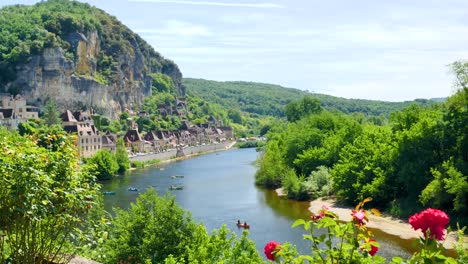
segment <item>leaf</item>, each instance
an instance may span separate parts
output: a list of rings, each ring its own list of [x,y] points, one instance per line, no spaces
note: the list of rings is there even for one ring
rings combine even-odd
[[[374,208],[371,208],[370,210],[372,213],[373,214],[379,217],[381,217],[381,213],[378,209]]]
[[[303,219],[299,219],[295,221],[292,225],[293,229],[294,228],[301,225],[305,225],[305,220]]]
[[[399,257],[393,257],[392,259],[392,263],[402,263],[403,262],[403,258]]]

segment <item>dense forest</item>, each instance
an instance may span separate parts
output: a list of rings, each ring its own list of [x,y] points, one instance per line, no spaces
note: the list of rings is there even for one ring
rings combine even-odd
[[[382,125],[369,122],[361,122],[344,113],[328,111],[322,107],[318,101],[306,97],[285,107],[289,122],[276,124],[270,128],[266,150],[259,160],[259,168],[256,178],[258,184],[271,188],[283,187],[290,198],[304,200],[332,194],[351,204],[355,204],[367,197],[372,197],[377,205],[396,216],[405,217],[424,206],[442,208],[450,212],[452,218],[465,224],[468,214],[468,90],[467,86],[468,66],[464,61],[451,64],[459,86],[459,90],[442,104],[424,106],[412,104],[401,110],[390,113],[389,124]]]
[[[291,88],[287,88],[277,85],[261,83],[236,81],[228,82],[220,82],[200,79],[184,78],[183,83],[186,87],[187,93],[195,95],[205,100],[219,104],[228,109],[238,109],[244,112],[259,115],[266,115],[278,117],[284,117],[285,113],[284,106],[293,101],[296,101],[305,96],[309,96],[319,100],[323,108],[329,111],[337,110],[344,113],[360,113],[369,116],[382,116],[387,117],[391,112],[402,109],[414,103],[423,106],[435,104],[436,100],[417,99],[413,101],[397,102],[388,102],[371,100],[355,99],[347,99],[328,95],[309,92]]]

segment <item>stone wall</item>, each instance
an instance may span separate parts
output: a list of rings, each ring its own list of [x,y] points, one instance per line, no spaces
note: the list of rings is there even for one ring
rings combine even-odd
[[[186,156],[196,155],[204,153],[225,150],[231,148],[235,142],[229,141],[225,141],[227,142],[216,144],[204,145],[189,147],[184,148],[183,150]],[[143,162],[157,159],[161,161],[165,161],[171,159],[175,159],[177,152],[176,148],[168,151],[159,153],[142,155],[130,157],[130,161],[139,161]]]

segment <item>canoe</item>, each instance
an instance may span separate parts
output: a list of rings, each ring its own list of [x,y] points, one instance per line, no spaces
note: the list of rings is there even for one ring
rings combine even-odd
[[[127,190],[129,191],[138,192],[138,189],[134,187],[129,187]]]
[[[179,186],[171,185],[169,189],[172,190],[183,190],[183,186]]]
[[[112,191],[107,191],[102,193],[104,194],[102,195],[115,195],[116,193]]]
[[[239,228],[250,229],[250,225],[246,224],[242,224],[241,222],[241,224],[237,223],[237,225]]]

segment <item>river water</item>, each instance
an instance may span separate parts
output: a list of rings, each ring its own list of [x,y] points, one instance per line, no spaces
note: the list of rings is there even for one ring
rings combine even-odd
[[[309,203],[292,201],[278,197],[274,191],[258,188],[254,183],[255,168],[254,163],[258,154],[254,149],[234,149],[226,151],[212,153],[181,161],[164,164],[159,168],[153,166],[133,171],[129,174],[104,183],[102,191],[115,191],[116,195],[104,196],[105,208],[110,211],[113,206],[125,209],[137,198],[139,193],[148,188],[154,188],[162,195],[169,191],[170,185],[182,185],[185,189],[170,191],[176,198],[181,207],[189,211],[197,222],[201,222],[210,230],[220,227],[224,224],[239,236],[242,234],[242,230],[237,228],[236,224],[237,220],[246,221],[251,227],[249,237],[255,242],[258,249],[262,254],[264,245],[269,241],[274,240],[281,243],[288,241],[296,245],[300,253],[310,253],[310,247],[302,238],[304,231],[300,228],[291,228],[292,223],[299,218],[309,219],[310,215],[308,211]],[[382,233],[377,233],[377,240],[382,245],[378,254],[386,257],[398,255],[405,256],[409,254],[405,248],[407,242],[397,241]],[[136,187],[140,192],[127,191],[128,187]],[[175,178],[174,175],[183,175],[183,178]],[[398,243],[405,243],[402,248]]]

